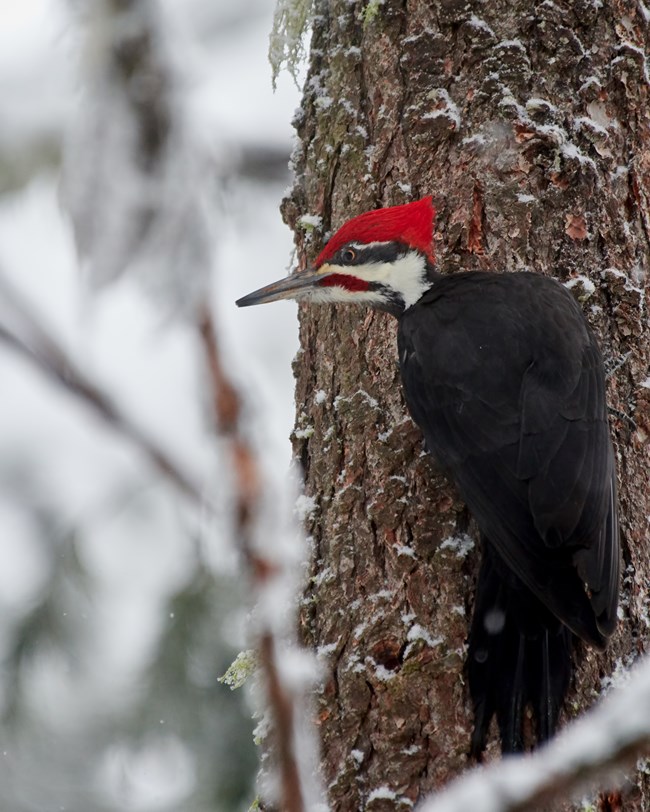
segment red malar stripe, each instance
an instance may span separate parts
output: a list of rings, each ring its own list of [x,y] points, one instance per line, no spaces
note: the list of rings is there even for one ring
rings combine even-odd
[[[338,286],[352,292],[368,291],[369,287],[369,282],[350,275],[344,274],[331,274],[319,282],[319,285],[325,287]]]

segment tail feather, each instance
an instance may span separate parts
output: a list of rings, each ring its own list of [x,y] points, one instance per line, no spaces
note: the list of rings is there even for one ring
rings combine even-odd
[[[472,754],[479,758],[485,747],[492,717],[496,716],[504,753],[521,751],[524,747],[524,714],[528,704],[532,707],[538,741],[544,741],[554,734],[557,724],[558,716],[569,686],[571,674],[572,634],[514,575],[506,571],[489,544],[485,541],[470,635],[467,669],[470,692],[474,706],[475,724],[471,747]]]

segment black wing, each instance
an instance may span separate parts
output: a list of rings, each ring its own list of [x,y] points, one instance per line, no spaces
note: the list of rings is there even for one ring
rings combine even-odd
[[[432,452],[450,471],[479,526],[508,567],[579,637],[601,647],[616,623],[619,567],[615,474],[607,421],[603,365],[597,345],[575,300],[560,284],[539,275],[471,273],[439,278],[430,291],[401,317],[399,333],[400,362],[407,403]]]

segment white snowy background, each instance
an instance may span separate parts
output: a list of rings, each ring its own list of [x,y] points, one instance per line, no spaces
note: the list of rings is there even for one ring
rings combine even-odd
[[[245,808],[253,796],[254,746],[243,698],[215,681],[245,642],[243,588],[233,576],[232,557],[216,523],[201,521],[137,450],[78,401],[0,343],[0,810],[201,810]],[[58,0],[5,1],[0,6],[0,274],[72,358],[148,433],[210,492],[227,476],[207,441],[209,418],[195,331],[174,312],[172,296],[161,308],[132,274],[96,291],[77,256],[70,219],[62,204],[61,177],[65,143],[67,168],[73,174],[85,75],[92,70],[93,52],[77,16],[81,5]],[[211,298],[230,372],[244,386],[263,421],[256,426],[279,478],[287,476],[293,409],[291,360],[297,348],[297,315],[291,303],[245,310],[235,308],[234,299],[287,273],[293,243],[277,209],[289,177],[287,166],[298,91],[284,75],[273,95],[267,52],[274,0],[161,0],[154,4],[189,129],[208,161],[214,285]],[[13,316],[0,287],[0,322]]]

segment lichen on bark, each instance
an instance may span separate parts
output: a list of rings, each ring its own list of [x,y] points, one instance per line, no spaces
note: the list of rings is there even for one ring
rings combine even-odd
[[[644,384],[650,363],[650,334],[646,307],[650,238],[650,132],[645,62],[649,33],[640,5],[630,2],[481,3],[476,0],[385,0],[376,15],[365,14],[365,2],[316,2],[309,67],[302,107],[297,117],[296,182],[282,209],[296,233],[301,267],[311,261],[331,230],[361,211],[433,194],[437,210],[436,256],[443,273],[477,268],[503,272],[526,269],[553,275],[570,285],[601,341],[610,375],[607,386],[618,465],[625,576],[619,630],[604,656],[583,649],[566,716],[582,711],[601,693],[601,681],[617,661],[629,663],[644,648],[648,630],[650,391]],[[301,606],[303,641],[320,651],[326,674],[318,709],[324,773],[333,810],[390,809],[413,803],[467,767],[471,718],[463,678],[463,657],[477,564],[476,527],[459,497],[423,449],[421,435],[404,409],[395,350],[395,323],[390,317],[358,307],[300,307],[301,351],[296,360],[298,423],[293,447],[304,468],[305,491],[318,505],[307,525],[313,546],[311,575]],[[647,775],[631,779],[625,809],[642,809],[650,803]],[[304,214],[320,217],[320,227],[306,235],[297,222]]]
[[[313,0],[277,0],[274,15],[272,29],[269,39],[269,48],[268,55],[272,70],[272,81],[275,89],[277,79],[284,65],[296,81],[304,50],[303,42],[312,16]]]

